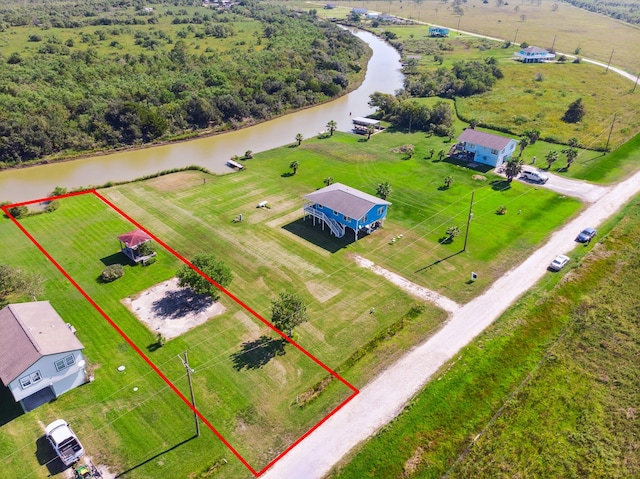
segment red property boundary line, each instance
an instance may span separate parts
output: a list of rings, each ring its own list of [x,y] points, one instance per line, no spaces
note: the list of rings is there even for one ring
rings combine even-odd
[[[314,431],[342,408],[358,394],[360,391],[314,356],[230,292],[212,279],[177,252],[150,232],[94,189],[83,191],[2,206],[2,210],[9,219],[13,222],[99,313],[164,381],[198,417],[252,473],[255,477],[259,477]],[[223,293],[305,355],[352,391],[352,394],[343,401],[326,416],[266,465],[263,469],[256,471],[240,454],[192,404],[143,352],[97,304],[45,249],[36,240],[9,211],[11,208],[56,200],[86,194],[92,194],[132,224],[147,234],[155,241],[181,261],[190,267]]]

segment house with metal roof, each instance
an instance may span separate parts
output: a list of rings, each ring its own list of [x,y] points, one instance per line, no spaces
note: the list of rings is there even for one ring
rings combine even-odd
[[[540,63],[553,61],[555,58],[555,54],[551,53],[544,49],[534,46],[529,46],[528,48],[523,48],[519,51],[514,53],[514,57],[515,59],[524,63]]]
[[[476,130],[467,127],[457,139],[458,142],[454,148],[456,152],[461,152],[471,162],[485,164],[494,167],[498,167],[509,160],[516,148],[517,144],[516,140],[509,138]]]
[[[318,220],[322,225],[322,230],[326,227],[338,238],[344,237],[347,229],[351,229],[354,233],[356,241],[363,234],[367,234],[382,226],[385,220],[388,208],[392,203],[339,183],[335,183],[305,196],[303,200],[304,220],[311,216],[314,226]]]
[[[0,379],[23,409],[27,412],[86,382],[87,378],[82,351],[84,347],[75,335],[75,330],[70,324],[65,323],[48,301],[11,304],[0,310]]]

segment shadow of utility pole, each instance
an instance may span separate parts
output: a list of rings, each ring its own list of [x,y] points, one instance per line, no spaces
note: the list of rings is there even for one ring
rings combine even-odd
[[[181,446],[198,437],[195,435],[175,445],[170,447],[163,451],[124,471],[120,473],[115,476],[116,478],[120,478],[137,469],[165,454],[176,449]]]
[[[417,273],[430,268],[440,263],[458,255],[464,252],[464,250],[461,250],[448,256],[444,258],[437,260],[434,262],[415,271],[415,273]]]

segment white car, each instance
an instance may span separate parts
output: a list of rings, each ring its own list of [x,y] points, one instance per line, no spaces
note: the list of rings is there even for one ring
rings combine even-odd
[[[521,174],[523,178],[532,182],[544,184],[549,180],[549,176],[541,171],[523,170]]]
[[[570,260],[571,259],[567,256],[563,255],[558,255],[550,264],[548,268],[554,271],[558,271],[564,267]]]
[[[45,436],[66,467],[70,466],[79,460],[84,454],[84,450],[80,442],[66,421],[62,419],[58,419],[50,424],[45,429]]]

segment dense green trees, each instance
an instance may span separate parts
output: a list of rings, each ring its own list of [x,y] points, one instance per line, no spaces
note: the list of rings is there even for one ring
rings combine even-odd
[[[440,96],[446,98],[452,98],[456,96],[468,96],[485,92],[490,90],[497,80],[503,78],[503,74],[494,58],[490,57],[482,61],[477,60],[461,61],[455,62],[450,69],[442,67],[414,75],[408,75],[405,80],[405,89],[411,96],[420,97]]]
[[[223,130],[270,118],[290,110],[311,105],[341,94],[349,87],[350,80],[362,67],[366,47],[356,37],[328,22],[257,2],[247,1],[223,11],[194,6],[202,3],[184,0],[154,0],[145,3],[154,10],[145,12],[141,2],[130,0],[107,0],[99,2],[81,2],[69,10],[67,2],[55,0],[25,9],[22,2],[11,0],[0,9],[0,31],[20,32],[37,30],[19,51],[0,57],[0,165],[17,163],[65,151],[83,151],[149,142],[206,128]]]
[[[421,130],[431,132],[441,136],[447,136],[453,124],[454,117],[454,113],[450,105],[443,101],[438,101],[431,108],[427,105],[416,100],[402,96],[397,97],[390,94],[376,92],[370,96],[369,106],[376,108],[379,118],[389,121],[400,127],[407,128],[411,131]]]

